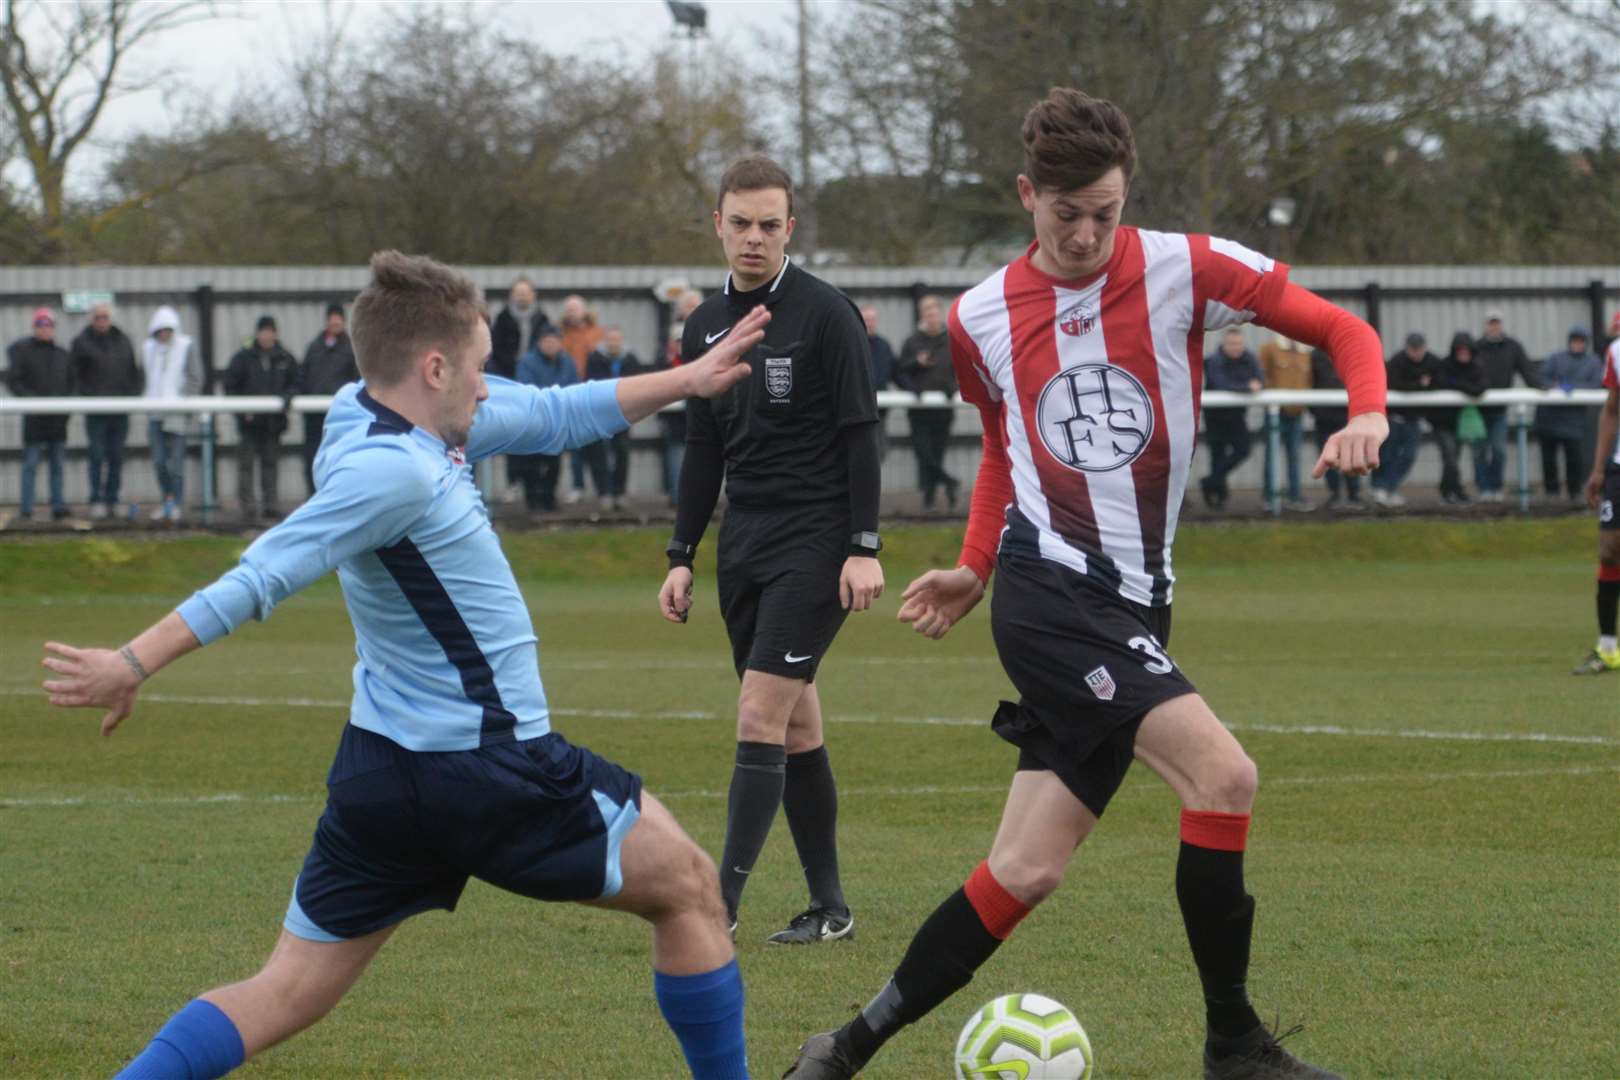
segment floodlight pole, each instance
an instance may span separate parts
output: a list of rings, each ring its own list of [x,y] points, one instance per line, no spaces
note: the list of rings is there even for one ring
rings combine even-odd
[[[810,19],[808,0],[797,0],[798,123],[799,131],[799,208],[796,234],[799,238],[797,246],[806,257],[815,254],[817,243],[815,183],[812,164],[813,144],[811,99],[812,90],[809,59]]]

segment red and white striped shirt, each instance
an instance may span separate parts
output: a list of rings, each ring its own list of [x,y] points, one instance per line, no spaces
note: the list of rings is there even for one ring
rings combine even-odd
[[[1043,273],[1030,262],[1037,245],[960,297],[950,312],[949,331],[961,395],[980,407],[986,426],[986,458],[979,481],[1006,506],[1000,548],[1050,559],[1079,571],[1139,605],[1168,606],[1174,579],[1171,548],[1194,454],[1202,385],[1204,332],[1251,321],[1269,325],[1283,320],[1285,289],[1331,307],[1287,283],[1288,267],[1229,241],[1202,236],[1154,232],[1121,226],[1108,265],[1088,278],[1064,281]],[[988,580],[994,547],[982,537],[992,506],[976,492],[962,561]],[[1377,409],[1382,407],[1382,358],[1375,334],[1338,308],[1330,310],[1365,328],[1372,343],[1361,363],[1377,366]],[[994,491],[1002,470],[1011,474],[1011,491]],[[1368,408],[1373,395],[1363,392],[1351,411]]]

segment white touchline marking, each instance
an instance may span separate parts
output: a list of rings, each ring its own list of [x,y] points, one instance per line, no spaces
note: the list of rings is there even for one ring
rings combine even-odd
[[[1238,722],[1225,724],[1230,731],[1285,735],[1410,739],[1441,741],[1530,743],[1608,746],[1620,745],[1620,738],[1601,735],[1582,735],[1540,732],[1498,732],[1355,728],[1332,725],[1281,725]],[[351,699],[287,697],[283,698],[147,693],[140,698],[144,702],[225,706],[348,709]],[[649,720],[717,720],[733,718],[731,711],[684,710],[650,711],[627,709],[592,709],[552,708],[549,715],[561,718]],[[884,715],[848,713],[827,718],[831,723],[889,724],[909,726],[989,727],[989,718]],[[0,686],[0,696],[44,698],[44,692],[34,687]]]
[[[1262,786],[1305,786],[1424,782],[1430,783],[1553,776],[1580,776],[1620,772],[1620,765],[1532,769],[1285,777],[1262,781]],[[276,794],[251,796],[238,793],[221,793],[209,795],[181,796],[47,796],[0,799],[0,808],[51,808],[93,806],[311,804],[325,801],[321,796]],[[1007,792],[1007,784],[954,786],[936,785],[841,788],[841,797],[916,797],[941,795],[999,794]],[[726,789],[694,789],[663,791],[649,789],[661,801],[687,799],[724,799],[730,794]],[[1117,798],[1159,790],[1153,784],[1123,788]]]

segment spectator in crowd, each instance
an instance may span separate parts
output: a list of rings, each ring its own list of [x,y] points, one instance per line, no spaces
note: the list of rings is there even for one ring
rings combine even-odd
[[[360,379],[353,347],[346,329],[344,309],[340,303],[333,302],[327,306],[324,330],[309,342],[298,372],[297,392],[306,395],[331,396],[348,383]],[[302,458],[307,495],[314,494],[313,464],[324,433],[325,412],[303,414],[303,435]]]
[[[889,387],[894,378],[895,364],[894,354],[890,343],[878,333],[878,311],[873,305],[861,306],[860,311],[867,333],[872,364],[874,389],[879,392]],[[886,457],[888,448],[887,421],[888,410],[879,408],[877,426],[880,461]]]
[[[520,359],[536,347],[541,331],[552,324],[537,302],[535,287],[527,276],[518,276],[511,285],[507,303],[494,319],[491,329],[491,353],[487,368],[488,373],[515,379]],[[518,498],[522,479],[522,466],[508,455],[505,468],[508,487],[502,501],[511,502]]]
[[[548,323],[541,328],[535,347],[524,354],[518,365],[517,378],[519,382],[543,388],[569,386],[581,381],[572,359],[563,349],[561,334],[558,329]],[[531,512],[550,512],[556,509],[556,496],[560,459],[557,455],[538,455],[512,455],[523,487],[526,509]]]
[[[1407,500],[1397,491],[1416,459],[1421,443],[1423,422],[1428,418],[1426,409],[1409,406],[1391,406],[1388,410],[1390,434],[1380,453],[1380,462],[1371,479],[1372,497],[1379,505],[1391,508],[1404,506]],[[1405,347],[1386,361],[1388,389],[1401,392],[1424,392],[1437,390],[1442,364],[1440,359],[1427,349],[1424,334],[1413,332],[1407,335]]]
[[[1442,458],[1441,497],[1447,504],[1462,504],[1470,501],[1461,479],[1459,464],[1460,442],[1459,424],[1463,413],[1461,405],[1431,408],[1429,418]],[[1480,396],[1487,390],[1484,367],[1476,360],[1474,341],[1468,333],[1460,331],[1453,336],[1448,354],[1442,362],[1438,379],[1438,389]],[[1478,454],[1478,444],[1474,443],[1473,454]]]
[[[584,381],[588,356],[601,342],[603,331],[594,312],[588,307],[584,298],[577,294],[570,294],[564,299],[561,317],[561,340],[563,349],[573,360],[576,370],[576,381]],[[571,487],[564,500],[576,504],[584,495],[586,466],[592,466],[593,485],[597,478],[593,465],[602,448],[594,446],[574,449],[569,452]],[[596,492],[599,497],[608,497],[599,485]]]
[[[1505,334],[1502,313],[1498,310],[1487,311],[1484,335],[1476,342],[1475,357],[1485,371],[1488,389],[1511,388],[1516,373],[1527,387],[1538,388],[1541,384],[1526,352],[1519,342]],[[1486,438],[1474,460],[1477,494],[1482,502],[1502,502],[1503,496],[1507,435],[1507,410],[1505,406],[1482,406],[1480,410],[1486,426]]]
[[[139,397],[144,386],[132,341],[114,324],[110,305],[104,302],[93,305],[89,324],[73,339],[70,354],[78,394],[88,397]],[[119,504],[124,451],[129,429],[129,413],[105,414],[90,413],[85,416],[89,456],[90,517],[103,520],[113,513]]]
[[[1540,444],[1545,495],[1550,499],[1557,499],[1561,492],[1575,506],[1584,506],[1584,487],[1593,453],[1598,406],[1538,406],[1533,427]],[[1602,388],[1603,357],[1590,350],[1588,330],[1584,325],[1574,325],[1568,330],[1566,350],[1550,354],[1540,372],[1546,389],[1563,391]],[[1564,458],[1563,483],[1561,490],[1558,457]]]
[[[75,378],[69,354],[55,343],[55,318],[50,309],[41,307],[32,314],[30,335],[19,339],[9,346],[7,382],[11,393],[18,397],[64,397],[74,394]],[[21,480],[21,518],[26,521],[32,517],[37,471],[42,458],[46,461],[52,520],[63,520],[69,513],[63,494],[63,471],[68,418],[65,413],[23,416],[23,468]]]
[[[1259,354],[1265,385],[1268,389],[1291,390],[1311,389],[1312,383],[1312,366],[1310,352],[1288,338],[1278,336],[1261,346]],[[1297,511],[1313,510],[1312,504],[1304,499],[1301,487],[1301,445],[1303,434],[1304,406],[1293,405],[1279,407],[1278,432],[1287,472],[1285,508]],[[1276,475],[1269,438],[1265,448],[1266,459],[1265,474],[1273,479]]]
[[[534,285],[527,276],[519,276],[510,287],[507,303],[496,316],[491,327],[491,353],[486,372],[508,378],[515,378],[518,363],[521,357],[536,346],[540,331],[551,322],[537,303]]]
[[[1323,478],[1330,494],[1326,506],[1329,510],[1342,509],[1359,511],[1367,508],[1360,496],[1360,476],[1342,475],[1338,469],[1329,468]],[[1315,440],[1319,451],[1331,436],[1343,428],[1348,420],[1347,405],[1327,405],[1311,407]],[[1310,355],[1312,370],[1312,388],[1319,390],[1346,390],[1327,352],[1314,348]]]
[[[1201,491],[1206,505],[1216,509],[1224,508],[1229,496],[1228,475],[1246,460],[1252,449],[1251,437],[1247,426],[1246,407],[1229,408],[1204,408],[1203,413],[1204,426],[1211,457],[1211,472],[1201,480]],[[1205,387],[1209,390],[1255,393],[1263,389],[1263,374],[1255,355],[1247,348],[1241,331],[1234,326],[1223,333],[1220,347],[1205,360]]]
[[[278,475],[280,440],[288,425],[286,411],[271,413],[244,413],[237,416],[239,439],[237,451],[238,495],[244,520],[280,518],[278,506]],[[280,344],[275,319],[267,314],[258,318],[253,342],[233,355],[222,382],[225,396],[270,396],[289,402],[297,387],[299,373],[297,360]],[[254,499],[253,474],[256,461],[259,475],[259,496]]]
[[[957,386],[950,351],[944,303],[939,296],[927,295],[918,300],[918,328],[902,345],[896,368],[898,379],[905,387],[919,395],[932,390],[954,396]],[[943,488],[948,506],[953,509],[957,506],[960,482],[944,469],[944,460],[955,410],[949,407],[909,408],[908,417],[924,511],[934,508],[937,490]]]
[[[606,442],[600,442],[589,448],[597,451],[592,464],[593,476],[601,477],[597,485],[600,491],[606,484],[606,493],[600,496],[603,509],[623,510],[628,473],[630,434],[628,429],[619,433]],[[623,329],[615,325],[605,329],[600,347],[587,357],[586,381],[613,379],[640,373],[644,367],[635,354],[626,350]]]
[[[141,355],[144,379],[144,399],[163,400],[196,396],[202,392],[205,376],[202,361],[190,336],[182,333],[178,313],[173,307],[163,306],[154,311]],[[152,515],[154,520],[177,522],[183,517],[186,439],[192,424],[192,414],[148,412],[149,444],[162,500],[161,506]]]
[[[686,451],[687,418],[684,409],[659,411],[658,419],[662,432],[663,489],[672,507],[676,502],[680,473]],[[689,289],[680,295],[673,307],[671,324],[663,352],[653,365],[653,370],[660,371],[680,365],[680,349],[686,321],[702,302],[704,298],[701,291]]]

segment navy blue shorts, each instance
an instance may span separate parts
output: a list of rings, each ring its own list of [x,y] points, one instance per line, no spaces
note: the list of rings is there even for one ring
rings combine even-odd
[[[581,901],[616,896],[621,886],[620,845],[640,814],[641,778],[554,733],[462,751],[413,753],[389,739],[351,724],[345,728],[328,780],[328,802],[297,880],[284,924],[288,931],[307,940],[334,941],[360,937],[432,908],[454,909],[469,876],[540,901]]]

